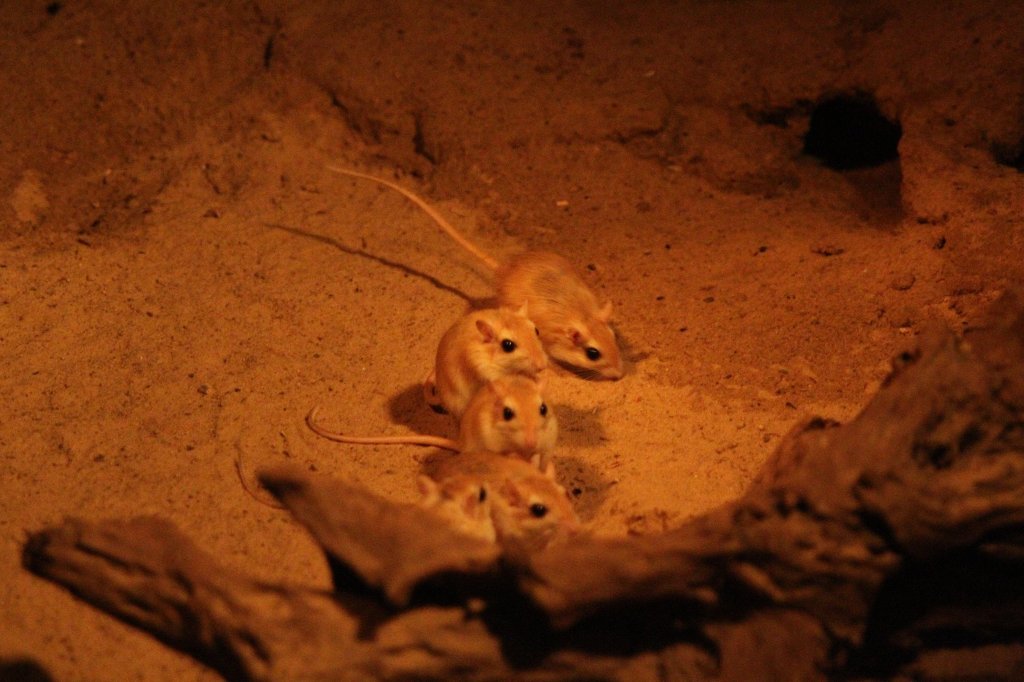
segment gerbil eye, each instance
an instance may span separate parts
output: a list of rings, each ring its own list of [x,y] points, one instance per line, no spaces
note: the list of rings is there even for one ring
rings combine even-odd
[[[592,361],[598,361],[601,357],[601,352],[596,348],[592,347],[588,347],[585,349],[585,353],[588,359]]]
[[[508,407],[504,407],[502,415],[504,420],[507,421],[511,421],[515,416],[515,411]]]
[[[487,493],[486,488],[482,487],[481,488],[479,492],[478,501],[480,502],[484,502],[487,498]]]
[[[529,511],[532,516],[539,519],[544,517],[548,512],[547,506],[541,503],[534,503],[529,506]]]
[[[514,351],[517,347],[515,342],[510,339],[503,339],[501,343],[502,348],[506,353],[510,353]]]
[[[546,416],[548,412],[548,409],[545,403],[542,403],[539,410],[541,416]]]
[[[535,329],[535,333],[539,338],[539,330],[536,326]]]

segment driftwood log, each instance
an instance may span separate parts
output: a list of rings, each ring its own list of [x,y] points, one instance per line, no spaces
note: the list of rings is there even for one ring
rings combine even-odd
[[[917,348],[900,356],[886,384],[857,418],[844,426],[815,419],[790,432],[749,490],[738,500],[663,535],[621,539],[584,539],[536,554],[450,540],[448,529],[352,486],[286,470],[265,473],[262,481],[323,546],[335,569],[334,590],[265,584],[225,570],[166,521],[151,518],[95,523],[73,520],[30,536],[23,555],[28,569],[66,587],[78,596],[208,664],[232,680],[344,679],[509,680],[602,679],[758,680],[915,678],[920,679],[1024,679],[1024,308],[1018,296],[1006,295],[993,307],[988,322],[957,337],[945,331],[927,334]]]

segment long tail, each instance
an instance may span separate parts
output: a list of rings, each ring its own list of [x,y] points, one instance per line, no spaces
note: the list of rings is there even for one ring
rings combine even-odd
[[[468,240],[431,206],[423,199],[411,191],[391,181],[368,174],[331,165],[326,165],[327,169],[340,174],[366,179],[388,187],[400,193],[420,208],[445,232],[460,245],[474,255],[493,271],[498,269],[499,263],[494,259]]]
[[[365,437],[351,436],[327,430],[315,421],[319,406],[312,409],[306,417],[306,425],[319,436],[337,442],[355,444],[405,444],[437,447],[458,452],[459,448],[457,441],[442,437],[417,434],[407,436],[375,437]]]

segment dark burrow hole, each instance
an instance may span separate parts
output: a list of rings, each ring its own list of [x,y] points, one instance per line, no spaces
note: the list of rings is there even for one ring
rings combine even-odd
[[[1024,172],[1024,138],[1017,145],[1011,146],[995,145],[993,148],[993,155],[997,163],[1013,168],[1020,172]]]
[[[873,97],[865,93],[855,92],[828,97],[820,101],[812,110],[808,131],[804,139],[804,153],[819,159],[829,168],[840,170],[875,167],[898,158],[898,145],[902,132],[899,122],[888,119],[880,112]]]

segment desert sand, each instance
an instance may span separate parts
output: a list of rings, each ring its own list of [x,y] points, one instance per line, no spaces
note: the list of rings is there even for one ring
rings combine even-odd
[[[211,680],[217,675],[22,569],[25,534],[70,516],[98,519],[154,514],[171,520],[223,562],[268,580],[328,585],[324,559],[299,525],[245,492],[235,462],[251,488],[258,468],[287,461],[410,502],[428,448],[343,446],[314,436],[302,419],[318,403],[325,426],[366,434],[455,433],[453,421],[424,407],[419,387],[446,327],[492,295],[487,271],[399,194],[328,170],[331,163],[387,177],[424,196],[478,245],[500,258],[530,248],[565,254],[602,300],[610,300],[627,363],[622,381],[588,381],[558,369],[548,390],[562,430],[555,464],[588,529],[609,536],[663,532],[740,494],[786,431],[811,414],[848,421],[877,389],[895,355],[931,324],[964,330],[989,302],[1024,279],[1024,2],[556,2],[549,3],[277,2],[16,2],[0,13],[0,357],[0,660],[62,680]],[[839,101],[838,152],[804,153],[808,131]],[[880,121],[899,130],[894,148],[858,168],[845,168],[875,143]]]

